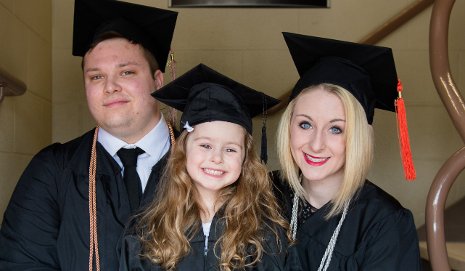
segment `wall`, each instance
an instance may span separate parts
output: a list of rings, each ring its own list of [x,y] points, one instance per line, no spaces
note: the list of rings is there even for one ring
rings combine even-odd
[[[415,1],[411,0],[361,0],[357,1],[333,1],[330,9],[275,9],[241,8],[229,9],[212,8],[178,9],[179,15],[173,45],[177,62],[177,73],[181,74],[200,62],[204,63],[252,87],[278,97],[292,87],[298,76],[280,32],[285,31],[352,41],[357,41],[377,27]],[[435,91],[429,71],[428,46],[429,16],[431,12],[431,7],[378,44],[393,47],[399,77],[403,80],[413,153],[417,170],[418,180],[412,183],[404,182],[399,156],[394,113],[376,111],[374,124],[376,135],[376,159],[370,179],[398,198],[405,207],[412,209],[417,225],[423,224],[425,200],[430,184],[441,165],[453,152],[463,145],[453,127]],[[73,0],[54,0],[53,51],[53,141],[66,141],[92,128],[94,124],[86,106],[79,63],[81,58],[71,57]],[[460,88],[464,89],[465,63],[465,38],[461,28],[465,23],[465,1],[456,1],[450,28],[451,67]],[[279,114],[270,117],[268,123],[270,154],[269,169],[279,168],[272,146],[274,142],[273,132],[276,127]],[[449,204],[464,195],[464,184],[462,176],[451,192]],[[153,0],[133,0],[130,2],[168,8],[167,1]]]
[[[27,84],[27,90],[24,95],[15,97],[6,97],[0,105],[0,222],[3,218],[3,214],[12,192],[20,175],[34,154],[46,145],[50,144],[52,135],[51,122],[52,111],[51,92],[51,0],[38,0],[34,1],[20,0],[0,0],[0,67]]]
[[[371,176],[376,176],[374,180],[389,192],[397,196],[403,204],[413,210],[417,225],[424,224],[426,196],[432,181],[441,166],[452,154],[464,145],[454,127],[435,89],[431,76],[429,65],[429,53],[428,38],[431,7],[394,34],[379,43],[393,48],[397,65],[397,71],[404,84],[404,96],[407,101],[407,109],[413,154],[417,171],[417,181],[411,184],[401,180],[402,176],[398,155],[398,148],[395,144],[397,136],[395,122],[390,114],[383,112],[378,112],[374,126],[376,131],[377,149],[375,165]],[[465,1],[456,1],[451,17],[449,32],[449,55],[451,70],[459,89],[465,90],[465,38],[462,33],[465,20]],[[465,195],[465,187],[464,176],[460,175],[449,195],[448,206]]]

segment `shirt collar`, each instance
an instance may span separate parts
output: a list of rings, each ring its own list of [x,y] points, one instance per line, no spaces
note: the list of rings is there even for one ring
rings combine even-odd
[[[123,148],[133,148],[138,147],[144,150],[148,155],[153,156],[159,156],[163,155],[167,145],[169,149],[170,139],[169,130],[162,114],[160,120],[157,124],[153,129],[137,142],[133,144],[129,144],[122,140],[112,135],[108,132],[102,128],[99,128],[98,137],[98,141],[113,158],[119,149]]]

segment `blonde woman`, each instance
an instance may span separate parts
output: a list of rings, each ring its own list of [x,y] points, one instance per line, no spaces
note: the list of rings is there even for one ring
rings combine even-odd
[[[201,64],[155,93],[154,96],[161,101],[182,111],[181,125],[183,129],[170,155],[166,170],[154,202],[142,215],[130,234],[124,240],[121,266],[121,270],[300,270],[297,254],[288,248],[287,223],[281,216],[272,191],[272,186],[265,167],[255,155],[252,138],[252,124],[251,117],[276,104],[276,100],[230,79]]]
[[[394,102],[397,96],[397,78],[391,50],[387,48],[357,44],[288,33],[284,33],[285,38],[301,77],[292,93],[290,102],[282,116],[278,129],[277,150],[282,169],[280,173],[273,173],[276,191],[291,223],[291,228],[303,269],[310,270],[419,270],[419,252],[416,231],[411,212],[403,207],[397,200],[366,179],[373,159],[374,138],[372,125],[375,107],[394,111]]]

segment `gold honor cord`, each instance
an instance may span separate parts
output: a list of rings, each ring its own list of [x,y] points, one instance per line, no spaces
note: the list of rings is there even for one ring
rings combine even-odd
[[[93,266],[94,254],[95,256],[95,262],[96,270],[100,271],[100,263],[98,245],[97,228],[97,224],[96,185],[97,154],[96,147],[99,127],[97,126],[94,132],[89,169],[89,218],[90,234],[89,257],[89,271],[93,271]],[[169,131],[171,146],[174,146],[175,142],[174,132],[171,124],[167,124]]]
[[[90,227],[89,264],[89,271],[93,271],[93,257],[95,252],[95,260],[96,270],[100,271],[100,265],[98,247],[97,228],[96,193],[96,166],[97,162],[96,147],[97,140],[99,127],[96,127],[94,132],[89,169],[89,215]]]

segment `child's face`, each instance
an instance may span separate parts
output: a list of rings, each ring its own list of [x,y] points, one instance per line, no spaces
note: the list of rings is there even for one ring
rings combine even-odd
[[[198,124],[194,126],[194,131],[189,134],[186,145],[186,150],[187,170],[199,192],[202,197],[212,199],[216,197],[221,189],[235,182],[240,176],[242,165],[245,155],[245,130],[242,126],[228,122],[222,121],[215,121]]]

